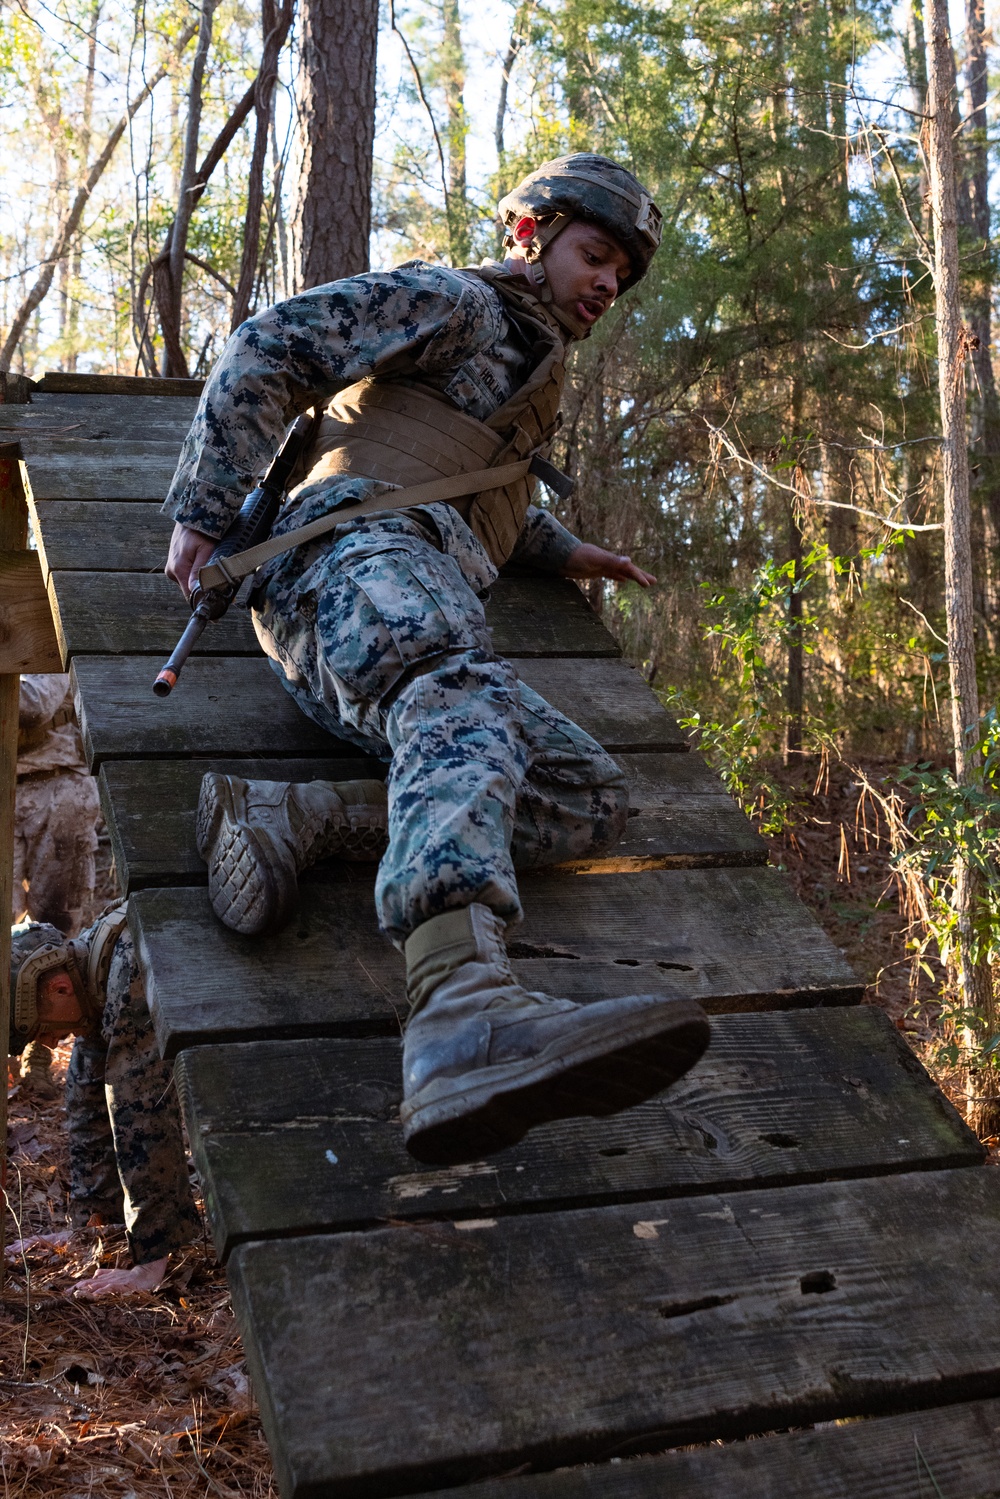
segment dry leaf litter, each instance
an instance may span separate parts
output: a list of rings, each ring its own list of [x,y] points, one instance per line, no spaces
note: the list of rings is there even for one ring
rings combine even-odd
[[[50,1499],[185,1499],[189,1496],[247,1496],[276,1499],[271,1466],[230,1303],[225,1275],[206,1242],[172,1258],[169,1278],[157,1292],[90,1304],[71,1299],[72,1287],[101,1267],[127,1267],[130,1263],[123,1230],[114,1228],[71,1229],[66,1221],[68,1165],[62,1096],[39,1100],[15,1082],[9,1089],[7,1272],[0,1304],[0,1472],[3,1499],[37,1495]],[[54,1082],[63,1083],[71,1043],[55,1052]]]

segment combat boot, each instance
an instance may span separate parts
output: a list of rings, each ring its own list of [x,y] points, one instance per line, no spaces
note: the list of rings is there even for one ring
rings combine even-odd
[[[196,824],[196,845],[209,870],[209,896],[215,914],[229,929],[250,936],[278,930],[290,916],[296,902],[298,874],[322,858],[335,855],[354,861],[378,862],[387,842],[387,793],[383,782],[364,780],[335,783],[320,781],[300,784],[248,780],[210,772],[203,777]]]
[[[565,1116],[609,1114],[643,1101],[673,1083],[695,1064],[709,1043],[709,1021],[700,1006],[687,998],[641,995],[579,1003],[525,990],[513,977],[503,937],[504,925],[486,905],[476,904],[437,916],[420,926],[406,942],[407,985],[412,1007],[404,1038],[402,1119],[404,1141],[412,1156],[441,1166],[473,1160],[517,1142],[533,1126]]]
[[[43,1040],[35,1039],[26,1045],[21,1056],[20,1080],[22,1093],[32,1095],[37,1099],[47,1101],[57,1098],[61,1091],[52,1076],[51,1067],[53,1054],[52,1047]]]

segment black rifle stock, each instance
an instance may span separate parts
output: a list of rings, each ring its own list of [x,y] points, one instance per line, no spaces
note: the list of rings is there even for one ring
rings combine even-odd
[[[313,427],[313,416],[303,414],[294,422],[260,484],[247,497],[233,523],[211,555],[208,565],[215,564],[265,540],[271,532],[290,477]],[[190,598],[192,615],[169,659],[153,683],[153,692],[160,697],[168,696],[176,684],[186,660],[208,624],[223,618],[240,587],[237,582],[206,589],[196,586]]]

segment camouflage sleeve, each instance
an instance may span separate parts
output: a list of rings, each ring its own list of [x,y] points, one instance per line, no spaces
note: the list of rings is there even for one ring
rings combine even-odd
[[[415,263],[390,272],[361,275],[313,289],[251,317],[229,339],[207,382],[163,509],[179,522],[216,538],[222,535],[295,416],[357,380],[392,368],[434,374],[456,367],[501,336],[504,315],[501,301],[484,283],[447,268]]]
[[[535,506],[529,506],[524,524],[513,552],[509,560],[544,572],[561,573],[569,556],[580,544],[579,540],[548,511]]]
[[[106,1104],[113,1134],[115,1157],[124,1197],[125,1222],[129,1246],[136,1264],[150,1263],[185,1245],[200,1233],[200,1221],[190,1189],[179,1109],[173,1084],[173,1066],[160,1056],[130,933],[125,930],[117,943],[110,966],[102,1029],[107,1046],[105,1077]]]
[[[38,729],[49,723],[64,702],[70,687],[69,677],[62,674],[24,674],[20,679],[19,702],[19,728],[29,731]]]

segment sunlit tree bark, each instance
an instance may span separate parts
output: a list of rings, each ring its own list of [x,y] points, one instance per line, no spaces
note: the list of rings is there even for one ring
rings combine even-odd
[[[367,270],[369,261],[378,0],[356,0],[348,6],[341,0],[304,0],[302,8],[301,62],[298,91],[300,136],[300,166],[291,225],[296,254],[296,290],[303,289]]]
[[[927,13],[928,102],[928,154],[934,246],[935,309],[938,347],[938,381],[941,416],[945,541],[945,599],[952,706],[952,728],[956,775],[960,782],[972,786],[982,783],[982,761],[977,749],[979,708],[975,653],[965,367],[970,342],[962,321],[960,303],[957,179],[954,145],[953,116],[956,85],[947,0],[931,0]],[[980,1044],[996,1031],[992,979],[987,963],[976,952],[975,921],[979,897],[979,878],[968,862],[959,857],[955,870],[957,935],[955,969],[962,1002],[971,1017],[969,1041]],[[969,1080],[969,1118],[978,1130],[993,1134],[1000,1112],[990,1094],[991,1070],[972,1067]]]

